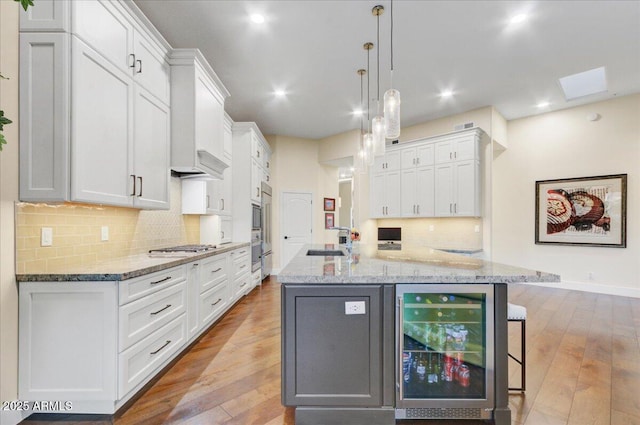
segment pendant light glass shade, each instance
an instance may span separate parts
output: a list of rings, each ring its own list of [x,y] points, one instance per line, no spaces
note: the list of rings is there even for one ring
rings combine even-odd
[[[363,138],[364,152],[364,163],[368,166],[373,166],[375,159],[373,148],[373,138],[371,133],[366,133]]]
[[[374,156],[383,155],[385,152],[385,132],[384,117],[377,115],[372,121],[372,136],[373,154]]]
[[[393,88],[386,91],[384,95],[384,117],[385,137],[389,139],[397,139],[400,135],[400,103],[401,105],[400,92]]]

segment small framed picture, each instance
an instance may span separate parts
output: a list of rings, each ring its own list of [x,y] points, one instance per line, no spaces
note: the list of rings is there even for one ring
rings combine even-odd
[[[335,211],[335,198],[324,198],[324,211]]]
[[[329,229],[333,227],[334,227],[334,213],[325,213],[325,229]]]
[[[535,244],[579,245],[626,248],[626,200],[627,174],[536,181],[536,207]]]

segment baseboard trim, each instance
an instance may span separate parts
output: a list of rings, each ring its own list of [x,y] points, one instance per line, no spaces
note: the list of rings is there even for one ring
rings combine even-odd
[[[0,424],[5,425],[16,425],[31,415],[32,412],[28,411],[6,411],[2,410],[4,411],[0,411]]]
[[[640,288],[635,288],[615,286],[606,285],[589,282],[569,281],[563,281],[554,283],[546,282],[528,282],[528,284],[553,288],[573,290],[588,292],[611,295],[636,298],[640,298]]]

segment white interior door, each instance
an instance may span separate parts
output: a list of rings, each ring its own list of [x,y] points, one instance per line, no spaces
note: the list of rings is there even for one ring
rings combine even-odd
[[[281,209],[282,224],[281,229],[282,246],[281,267],[284,268],[300,249],[305,244],[310,244],[312,241],[312,193],[284,192],[282,196]]]

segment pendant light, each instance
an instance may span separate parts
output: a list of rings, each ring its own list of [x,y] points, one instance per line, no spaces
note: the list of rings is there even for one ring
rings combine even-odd
[[[370,50],[374,47],[374,43],[368,42],[363,45],[363,47],[367,52],[367,121],[367,132],[363,135],[364,154],[364,158],[366,166],[373,166],[375,159],[373,142],[373,138],[371,133],[370,122],[370,80],[369,76],[370,62]]]
[[[385,121],[380,110],[380,40],[379,42],[380,34],[380,29],[379,20],[384,11],[384,7],[381,5],[373,6],[372,13],[377,18],[377,80],[376,115],[372,121],[372,133],[373,155],[383,155],[385,152],[385,126],[384,128]]]
[[[390,50],[391,54],[390,79],[390,84],[391,88],[384,93],[384,119],[386,138],[391,139],[397,139],[400,135],[400,108],[401,100],[399,91],[393,88],[393,5],[393,0],[391,0],[391,6],[390,10],[391,18],[391,27],[390,31],[391,37]]]
[[[365,161],[364,140],[364,127],[363,123],[364,117],[363,92],[363,76],[368,72],[364,69],[360,69],[356,72],[360,77],[360,107],[362,112],[360,116],[360,131],[358,135],[358,149],[355,155],[354,160],[354,168],[361,173],[363,173],[366,171],[367,165]]]

